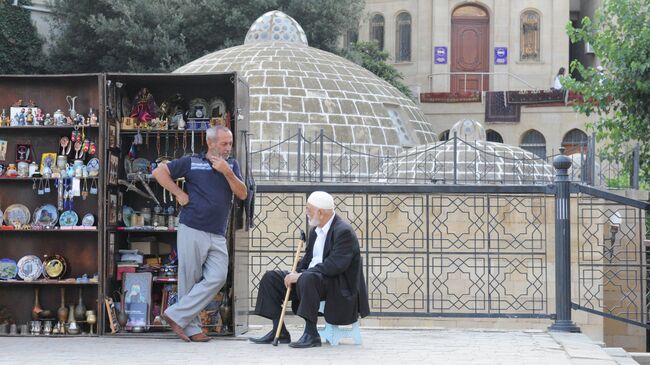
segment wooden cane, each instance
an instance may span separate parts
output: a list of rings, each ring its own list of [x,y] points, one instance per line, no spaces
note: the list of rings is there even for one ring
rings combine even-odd
[[[291,289],[291,285],[287,290],[282,307],[281,315],[279,321],[278,325],[273,342],[272,341],[273,346],[277,346],[279,341],[279,337],[281,332],[281,330],[284,325],[284,318],[287,305],[290,295]],[[301,230],[301,241],[299,241],[294,260],[291,272],[295,272],[298,264],[302,247],[306,240],[305,232]]]

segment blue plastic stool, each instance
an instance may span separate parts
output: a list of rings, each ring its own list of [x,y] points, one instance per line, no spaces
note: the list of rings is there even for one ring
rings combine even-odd
[[[350,326],[352,327],[345,326],[333,325],[325,322],[325,326],[323,330],[319,330],[319,335],[333,346],[337,346],[342,338],[351,338],[357,346],[362,344],[359,321],[357,321]],[[325,302],[321,300],[319,311],[320,313],[324,313],[324,308]]]

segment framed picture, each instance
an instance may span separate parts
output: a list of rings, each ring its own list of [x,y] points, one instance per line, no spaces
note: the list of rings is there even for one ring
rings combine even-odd
[[[41,175],[42,173],[43,175],[44,169],[46,166],[50,168],[52,168],[52,166],[56,164],[57,154],[53,152],[50,152],[46,153],[42,153],[40,168]]]
[[[123,290],[125,294],[124,303],[125,301],[125,310],[129,318],[126,328],[138,326],[149,326],[149,309],[151,306],[151,299],[152,281],[153,277],[151,272],[143,272],[141,273],[125,273],[123,279]]]
[[[120,189],[117,194],[117,222],[123,222],[122,208],[123,206],[123,197],[124,195],[122,191]]]
[[[108,217],[108,225],[117,225],[117,194],[111,193],[109,193]]]
[[[6,140],[0,140],[0,161],[4,161],[6,160],[6,156],[8,143]]]
[[[110,148],[114,148],[117,146],[116,141],[116,124],[112,122],[109,122],[108,127],[108,147]]]
[[[108,232],[107,265],[107,269],[106,276],[110,279],[114,279],[115,269],[115,254],[116,236],[116,232]]]
[[[110,154],[108,168],[108,183],[112,185],[118,185],[118,167],[119,159],[118,155]]]

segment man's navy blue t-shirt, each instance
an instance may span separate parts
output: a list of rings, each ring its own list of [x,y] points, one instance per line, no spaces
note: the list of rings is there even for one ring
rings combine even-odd
[[[205,154],[194,156],[187,156],[173,161],[167,164],[172,178],[174,179],[185,177],[185,186],[189,196],[189,203],[182,208],[180,216],[180,223],[192,228],[199,230],[224,236],[226,231],[229,216],[232,202],[233,193],[224,175],[213,169]],[[242,181],[239,164],[235,159],[228,160],[235,175]]]

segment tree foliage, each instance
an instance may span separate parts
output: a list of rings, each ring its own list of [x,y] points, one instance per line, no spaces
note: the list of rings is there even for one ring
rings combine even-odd
[[[614,158],[622,155],[622,151],[632,142],[641,141],[641,167],[642,177],[650,178],[650,145],[647,140],[650,135],[650,12],[648,0],[605,0],[593,21],[585,17],[578,28],[567,25],[568,34],[572,42],[587,42],[593,47],[595,55],[600,61],[604,69],[602,73],[593,68],[587,68],[576,60],[572,62],[571,69],[578,72],[583,81],[565,79],[564,84],[584,97],[584,102],[575,106],[578,111],[588,116],[595,114],[599,119],[590,126],[597,132],[597,140],[606,142],[602,153],[607,157]]]
[[[17,6],[13,6],[13,1],[7,0],[0,0],[0,74],[22,74],[37,73],[41,70],[43,63],[42,41],[38,36],[35,26],[32,24],[29,11]],[[30,3],[26,1],[19,1],[19,5],[29,5]]]
[[[305,30],[311,46],[330,51],[334,49],[338,38],[345,29],[358,22],[364,4],[364,0],[245,0],[239,1],[221,0],[54,0],[55,25],[62,31],[52,51],[52,68],[58,72],[95,72],[108,71],[139,72],[170,71],[207,53],[242,43],[249,27],[257,18],[267,11],[279,9],[296,19]]]
[[[411,94],[410,89],[402,82],[403,76],[394,66],[387,62],[389,58],[389,53],[385,51],[380,50],[376,42],[367,42],[362,41],[351,44],[349,49],[344,49],[340,51],[341,55],[360,65],[388,82],[402,92],[406,96],[410,98]]]

